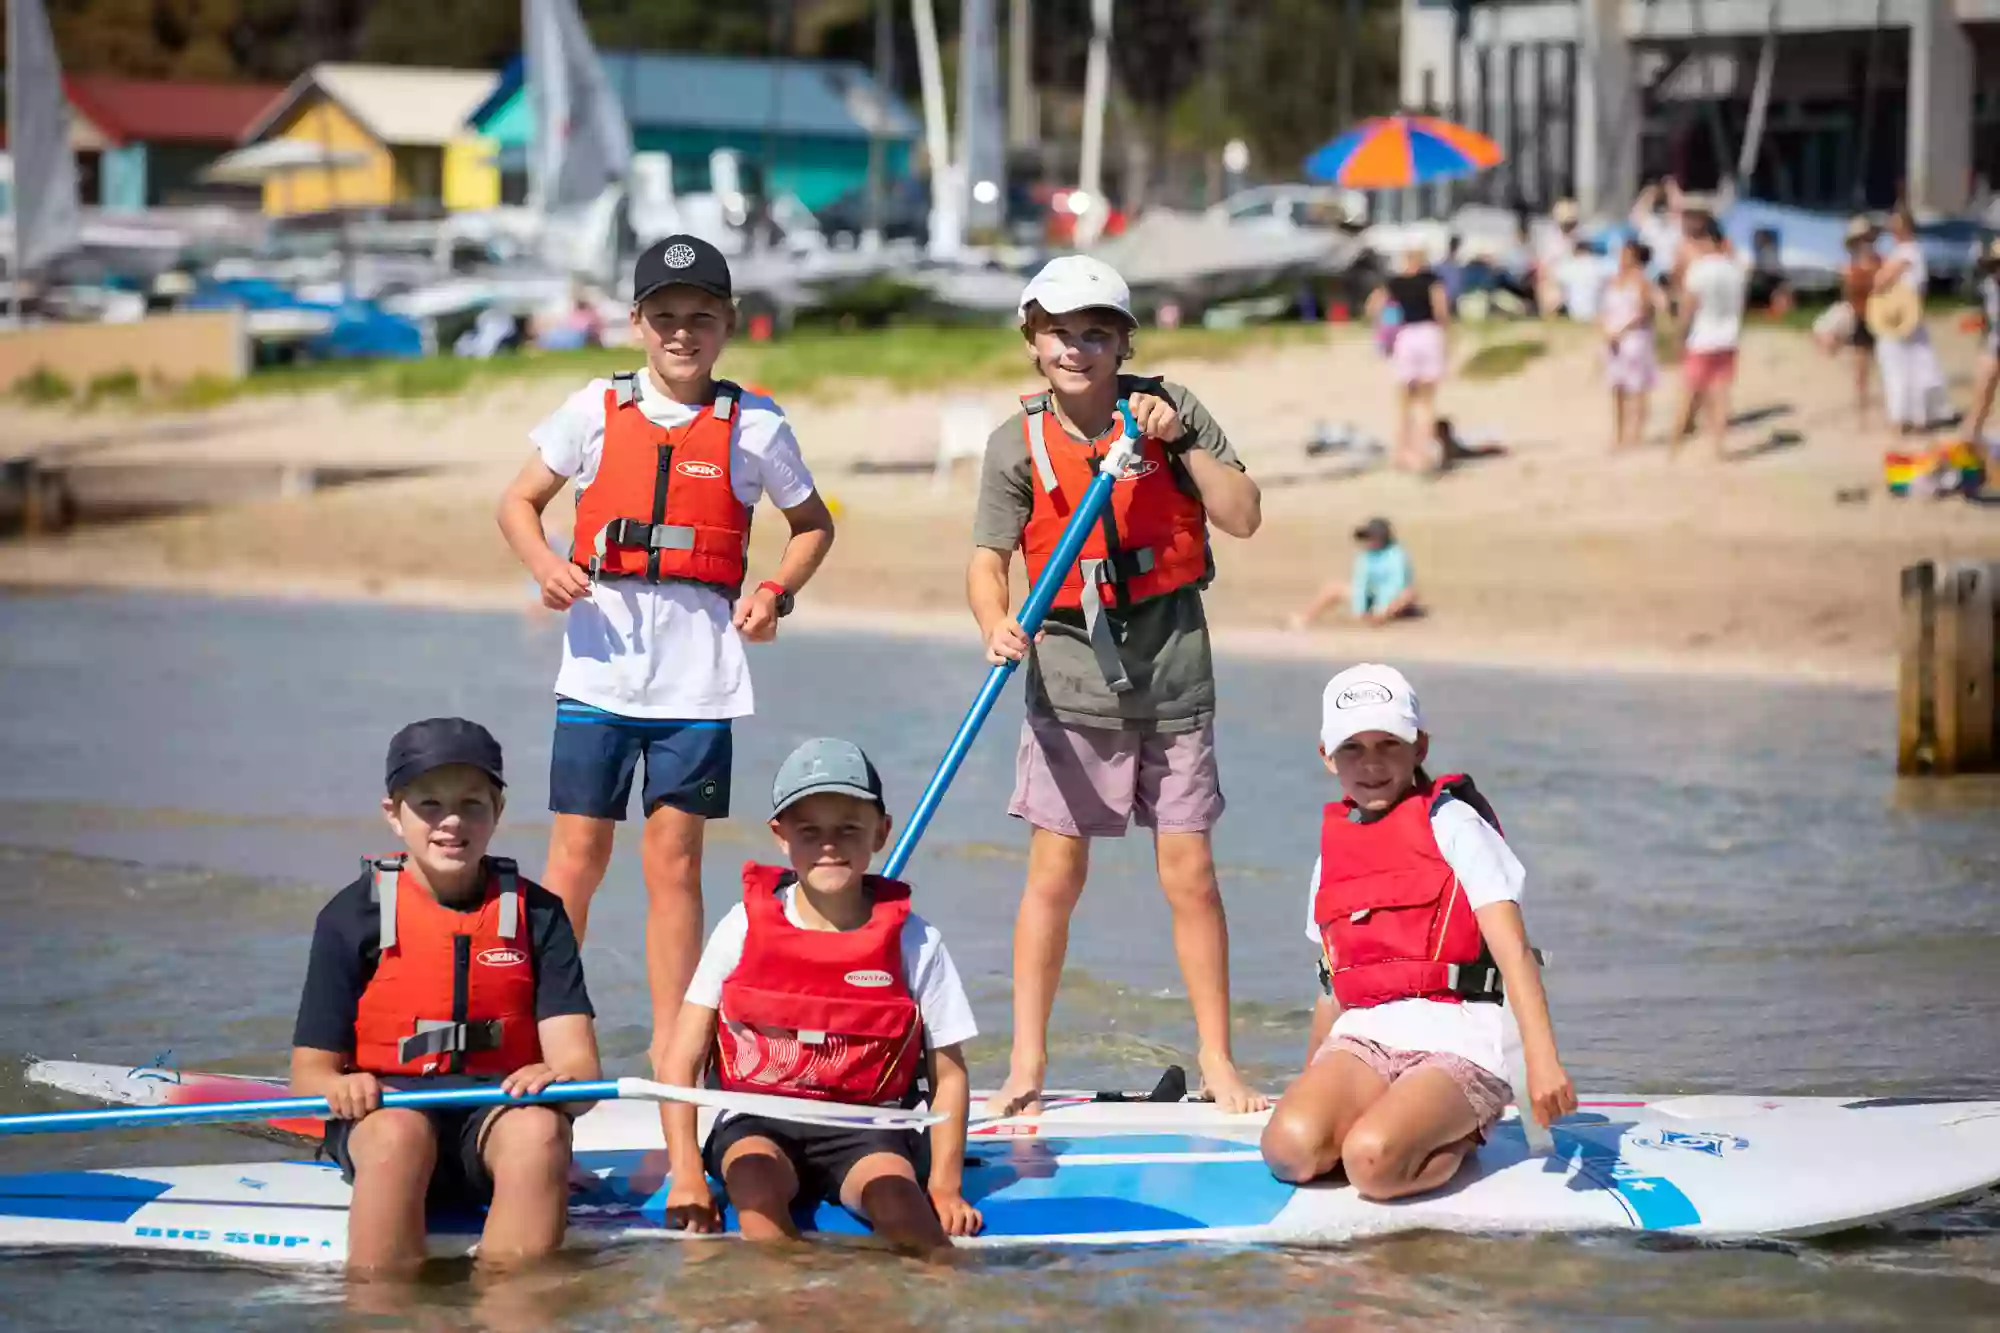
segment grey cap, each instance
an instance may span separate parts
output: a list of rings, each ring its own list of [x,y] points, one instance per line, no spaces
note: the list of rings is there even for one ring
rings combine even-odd
[[[772,787],[773,817],[807,796],[824,793],[837,793],[871,801],[885,809],[882,783],[878,772],[862,750],[850,742],[834,738],[814,738],[798,746],[780,766]]]

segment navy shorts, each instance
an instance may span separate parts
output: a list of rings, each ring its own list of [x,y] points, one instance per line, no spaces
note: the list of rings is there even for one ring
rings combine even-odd
[[[635,773],[643,756],[642,810],[646,816],[665,805],[708,820],[728,816],[733,734],[729,720],[629,719],[559,696],[551,758],[550,809],[554,813],[618,820],[625,820]]]
[[[928,1135],[920,1131],[802,1125],[746,1114],[731,1114],[712,1129],[703,1148],[703,1165],[710,1176],[721,1181],[723,1159],[729,1148],[745,1138],[761,1138],[773,1142],[791,1162],[800,1185],[794,1204],[808,1205],[820,1201],[838,1204],[846,1176],[862,1159],[877,1153],[891,1153],[910,1161],[920,1187],[927,1183],[930,1163]]]
[[[424,1111],[437,1136],[437,1155],[427,1201],[434,1208],[481,1208],[491,1203],[494,1185],[480,1149],[480,1139],[490,1118],[508,1108],[494,1106],[468,1109],[442,1109]],[[355,1173],[348,1139],[360,1121],[329,1119],[326,1124],[322,1151],[341,1168],[343,1179],[352,1184]]]

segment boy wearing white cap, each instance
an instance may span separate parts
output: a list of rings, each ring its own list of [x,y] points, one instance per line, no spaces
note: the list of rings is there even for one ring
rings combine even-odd
[[[1027,350],[1046,386],[991,435],[984,455],[967,595],[992,662],[1027,659],[1026,710],[1009,813],[1032,825],[1028,875],[1015,933],[1013,1046],[1009,1077],[986,1108],[995,1115],[1036,1111],[1047,1063],[1046,1033],[1067,944],[1069,920],[1084,887],[1091,838],[1122,836],[1130,822],[1154,829],[1157,867],[1197,1028],[1201,1074],[1208,1090],[1227,1111],[1261,1110],[1267,1100],[1243,1084],[1229,1042],[1227,925],[1211,858],[1210,831],[1223,810],[1213,743],[1214,677],[1201,593],[1213,577],[1208,526],[1247,539],[1261,523],[1260,497],[1221,429],[1186,387],[1120,373],[1136,322],[1125,280],[1095,258],[1068,256],[1053,260],[1026,286],[1018,309]],[[1009,567],[1018,548],[1032,583],[1052,555],[1069,517],[1121,427],[1115,407],[1126,399],[1144,439],[1033,644],[1010,612]]]
[[[1368,1198],[1386,1200],[1435,1189],[1448,1182],[1512,1097],[1504,1051],[1504,1000],[1519,1023],[1531,1105],[1521,1109],[1545,1126],[1574,1111],[1577,1101],[1557,1052],[1535,956],[1528,943],[1518,902],[1526,873],[1502,837],[1496,816],[1466,776],[1432,779],[1423,767],[1429,747],[1415,692],[1401,673],[1388,666],[1361,663],[1336,675],[1325,688],[1319,753],[1345,795],[1325,809],[1305,929],[1320,951],[1323,995],[1316,1004],[1307,1068],[1278,1101],[1262,1137],[1262,1155],[1278,1178],[1300,1184],[1343,1167],[1350,1183]]]

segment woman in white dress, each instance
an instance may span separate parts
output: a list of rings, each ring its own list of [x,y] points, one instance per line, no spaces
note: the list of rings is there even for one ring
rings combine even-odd
[[[1881,374],[1885,416],[1894,439],[1921,433],[1931,424],[1933,401],[1944,385],[1941,369],[1921,319],[1899,337],[1877,328],[1876,355]],[[1900,206],[1892,213],[1889,228],[1893,243],[1874,279],[1873,290],[1878,297],[1903,285],[1920,303],[1928,283],[1928,268],[1922,249],[1917,243],[1914,220],[1907,208]]]

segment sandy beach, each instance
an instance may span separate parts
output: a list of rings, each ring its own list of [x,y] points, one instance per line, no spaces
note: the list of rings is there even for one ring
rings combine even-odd
[[[1882,685],[1893,679],[1897,570],[1917,558],[2000,559],[2000,507],[1889,497],[1881,483],[1882,432],[1854,430],[1847,366],[1826,361],[1803,335],[1767,326],[1747,335],[1734,406],[1762,418],[1733,432],[1727,461],[1693,441],[1672,458],[1662,442],[1676,381],[1665,371],[1646,447],[1613,455],[1595,340],[1584,329],[1519,325],[1461,334],[1453,351],[1461,363],[1480,342],[1542,337],[1550,352],[1496,382],[1446,382],[1440,401],[1466,438],[1495,437],[1511,451],[1431,480],[1380,470],[1345,476],[1304,449],[1318,420],[1388,436],[1393,405],[1382,363],[1351,328],[1228,361],[1148,363],[1142,334],[1137,368],[1189,383],[1222,423],[1265,490],[1265,528],[1247,543],[1217,536],[1219,576],[1208,601],[1222,651],[1487,663],[1558,669],[1724,673]],[[526,379],[429,403],[356,401],[334,394],[248,398],[202,414],[0,409],[0,434],[11,440],[64,441],[95,468],[165,464],[426,467],[428,474],[239,502],[197,512],[0,543],[0,584],[144,586],[263,596],[355,597],[530,610],[531,589],[492,523],[495,497],[530,449],[524,433],[574,386],[557,379]],[[840,393],[786,401],[809,461],[840,514],[833,556],[801,600],[797,627],[817,632],[855,627],[972,637],[961,590],[976,475],[969,460],[940,488],[928,471],[947,394],[890,392],[859,381]],[[1329,621],[1296,635],[1282,624],[1326,579],[1345,577],[1355,524],[1376,513],[1392,519],[1413,558],[1428,616],[1378,630]],[[1961,400],[1973,353],[1970,337],[1942,320],[1933,329]],[[956,395],[997,423],[1021,386],[979,385]],[[770,569],[784,526],[768,509],[759,516],[756,568]],[[568,501],[558,500],[547,519],[552,533],[567,531]]]

